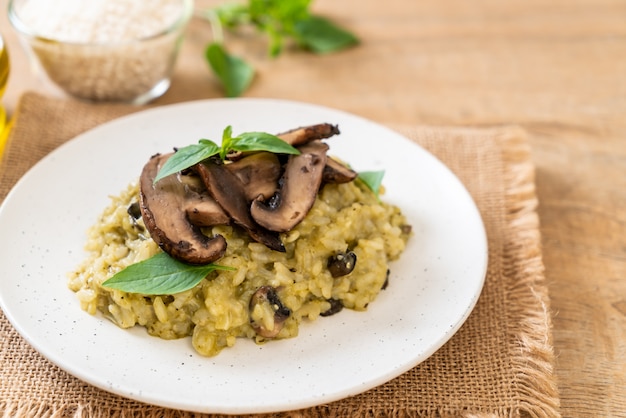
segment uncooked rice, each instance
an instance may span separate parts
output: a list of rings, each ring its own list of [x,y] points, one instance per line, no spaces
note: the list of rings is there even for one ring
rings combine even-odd
[[[99,312],[123,329],[138,325],[145,327],[148,333],[166,339],[173,339],[191,336],[191,343],[197,352],[206,356],[215,356],[224,348],[233,346],[240,337],[253,339],[259,344],[268,340],[256,334],[251,324],[251,316],[271,330],[274,311],[264,312],[262,308],[250,313],[249,305],[252,294],[263,285],[275,288],[282,303],[292,312],[275,339],[297,337],[300,324],[316,319],[331,307],[329,300],[340,300],[345,308],[364,311],[386,284],[390,261],[398,258],[403,251],[410,233],[405,218],[398,207],[382,202],[365,186],[356,181],[346,184],[328,184],[321,189],[315,204],[304,220],[291,231],[280,235],[287,249],[284,253],[271,250],[252,240],[236,226],[216,226],[204,231],[209,235],[219,233],[225,237],[228,244],[226,254],[216,264],[234,267],[233,271],[215,271],[194,288],[174,295],[151,296],[128,293],[100,286],[104,281],[127,266],[145,259],[162,250],[147,235],[141,219],[135,221],[127,212],[127,208],[138,199],[138,185],[132,184],[118,196],[112,197],[112,201],[88,232],[88,257],[69,277],[69,288],[76,292],[81,308],[93,315]],[[328,257],[349,249],[357,255],[356,268],[349,274],[334,279],[326,268]]]
[[[180,0],[103,0],[50,2],[46,0],[27,0],[20,5],[19,15],[26,26],[36,29],[37,36],[28,37],[28,41],[50,80],[72,95],[84,99],[99,101],[119,101],[132,102],[149,93],[153,88],[166,90],[179,46],[186,17],[185,2]],[[176,27],[178,20],[182,25]]]

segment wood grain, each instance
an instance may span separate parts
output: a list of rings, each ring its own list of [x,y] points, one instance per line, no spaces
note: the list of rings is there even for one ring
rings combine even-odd
[[[362,38],[360,47],[336,54],[317,56],[290,50],[274,61],[265,55],[264,42],[246,34],[227,38],[232,49],[249,59],[259,72],[247,96],[294,99],[337,107],[383,123],[447,125],[520,125],[529,133],[533,149],[546,270],[554,315],[554,340],[563,417],[626,417],[626,2],[622,0],[513,0],[447,1],[371,0],[315,1],[315,10],[350,28]],[[171,90],[156,103],[168,103],[221,96],[221,91],[203,61],[202,50],[212,36],[206,23],[194,20],[184,44]],[[1,1],[0,29],[9,43],[13,69],[4,103],[11,112],[23,91],[49,88],[30,73],[28,62],[6,20],[6,0]],[[212,3],[199,1],[200,6]]]

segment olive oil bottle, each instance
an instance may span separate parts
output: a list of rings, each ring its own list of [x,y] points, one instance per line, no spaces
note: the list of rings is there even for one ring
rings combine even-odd
[[[9,74],[9,58],[5,43],[0,33],[0,156],[2,154],[8,133],[6,114],[1,102],[6,86]]]

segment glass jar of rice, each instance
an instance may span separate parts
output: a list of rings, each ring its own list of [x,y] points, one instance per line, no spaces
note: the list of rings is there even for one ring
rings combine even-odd
[[[39,64],[47,78],[67,93],[75,97],[92,101],[111,101],[141,104],[160,96],[169,88],[171,75],[185,28],[192,14],[194,0],[66,0],[53,2],[48,0],[9,0],[9,20],[28,46],[34,61]]]

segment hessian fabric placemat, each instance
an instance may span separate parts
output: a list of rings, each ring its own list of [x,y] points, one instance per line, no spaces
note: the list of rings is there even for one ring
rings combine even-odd
[[[428,150],[445,163],[464,183],[478,206],[486,227],[489,247],[488,271],[484,288],[476,307],[466,322],[452,339],[427,360],[392,381],[359,395],[317,407],[273,415],[301,417],[342,416],[447,417],[559,417],[559,399],[553,370],[554,366],[548,293],[544,281],[533,167],[527,139],[523,130],[508,126],[485,128],[453,127],[391,126]],[[49,362],[27,344],[0,311],[0,417],[51,417],[64,416],[87,417],[182,417],[201,416],[188,412],[171,410],[123,398],[96,388],[73,377]],[[101,123],[143,108],[120,105],[96,105],[27,93],[21,99],[14,117],[14,125],[0,163],[0,203],[23,174],[39,160],[62,143]],[[60,286],[65,286],[65,278],[59,278]]]

